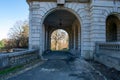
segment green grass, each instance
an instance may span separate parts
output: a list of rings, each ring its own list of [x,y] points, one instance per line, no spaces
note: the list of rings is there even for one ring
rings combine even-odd
[[[2,74],[6,74],[16,70],[20,68],[22,68],[22,66],[16,66],[14,67],[5,69],[0,71],[0,76]]]

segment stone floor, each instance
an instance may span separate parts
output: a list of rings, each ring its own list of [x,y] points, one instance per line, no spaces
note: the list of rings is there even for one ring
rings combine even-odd
[[[94,69],[90,64],[83,59],[82,58],[78,58],[71,60],[70,61],[68,57],[69,53],[65,52],[54,52],[50,53],[42,56],[47,59],[44,63],[34,68],[23,73],[8,79],[6,80],[106,80],[104,76],[99,72]]]
[[[16,76],[9,79],[7,80],[105,80],[104,77],[105,76],[103,76],[98,73],[96,73],[96,72],[87,62],[82,59],[76,59],[72,61],[70,61],[63,59],[65,60],[61,59],[48,59],[48,60],[43,63],[43,64],[38,66],[38,67],[32,69],[26,72]]]
[[[70,53],[66,51],[47,51],[42,55],[44,58],[45,59],[67,59]]]

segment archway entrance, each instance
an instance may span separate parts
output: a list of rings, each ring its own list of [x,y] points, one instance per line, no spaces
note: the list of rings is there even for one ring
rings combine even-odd
[[[120,41],[120,21],[117,15],[112,15],[108,16],[108,17],[106,21],[106,41],[109,42],[116,42]]]
[[[53,31],[51,35],[51,50],[54,51],[58,51],[56,50],[61,51],[65,51],[69,49],[69,38],[68,34],[65,30],[61,29],[56,29],[58,30]]]
[[[44,49],[46,50],[50,50],[51,48],[52,43],[51,36],[53,32],[54,31],[58,29],[60,29],[64,30],[68,33],[69,37],[69,41],[67,49],[69,48],[69,50],[72,49],[75,51],[79,52],[80,54],[81,50],[81,28],[80,23],[77,15],[77,18],[76,15],[69,11],[64,9],[56,9],[58,10],[54,10],[48,13],[49,14],[45,16],[45,18],[43,22],[44,38],[44,43],[45,41],[44,45]],[[66,48],[61,48],[64,49]]]

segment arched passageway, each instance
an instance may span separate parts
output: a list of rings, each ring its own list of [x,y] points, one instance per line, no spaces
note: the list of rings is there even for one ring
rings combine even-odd
[[[77,17],[72,13],[66,10],[60,9],[56,10],[55,10],[49,13],[48,14],[45,18],[43,22],[44,34],[44,49],[46,50],[51,49],[51,36],[52,32],[58,29],[62,29],[66,31],[68,33],[69,37],[69,44],[68,48],[70,49],[74,49],[75,51],[79,51],[79,53],[81,49],[80,45],[81,47],[81,28],[80,23]]]
[[[120,21],[119,16],[115,15],[109,15],[106,21],[106,41],[109,42],[116,42],[120,41]]]

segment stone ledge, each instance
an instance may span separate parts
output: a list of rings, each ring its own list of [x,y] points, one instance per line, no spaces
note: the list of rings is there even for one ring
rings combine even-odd
[[[21,65],[22,67],[10,72],[11,73],[5,73],[7,74],[0,75],[0,80],[6,80],[12,77],[14,77],[23,73],[37,67],[42,64],[43,64],[44,61],[42,61],[38,59],[39,60],[34,60],[29,63],[25,64],[26,65]]]
[[[7,67],[12,67],[23,64],[27,63],[33,60],[38,59],[38,50],[25,50],[27,51],[14,52],[12,53],[0,54],[0,69],[3,69]]]
[[[14,52],[9,54],[5,54],[8,55],[10,57],[17,56],[21,55],[30,54],[36,51],[37,50],[27,50],[19,52]]]
[[[110,68],[114,68],[119,71],[120,71],[120,58],[110,55],[102,54],[95,54],[94,56],[94,60],[99,62],[105,65]]]
[[[9,62],[8,57],[8,55],[2,54],[0,54],[0,69],[2,69],[8,67]]]

